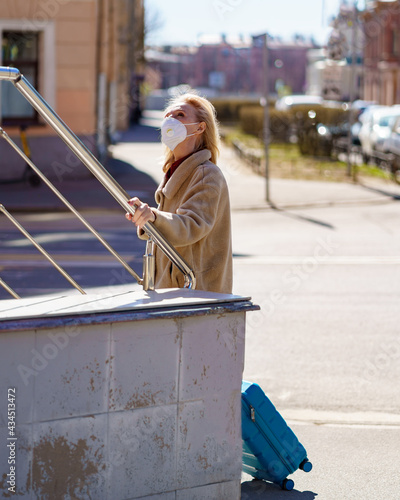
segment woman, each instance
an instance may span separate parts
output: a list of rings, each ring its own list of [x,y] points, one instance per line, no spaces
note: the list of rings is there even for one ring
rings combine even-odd
[[[150,220],[177,250],[194,271],[197,283],[196,289],[224,293],[232,293],[232,262],[231,229],[229,195],[225,178],[216,164],[219,148],[219,134],[214,108],[208,100],[193,93],[188,93],[176,97],[166,109],[161,129],[162,141],[166,147],[163,170],[165,175],[155,194],[155,199],[158,204],[158,208],[150,207],[135,197],[128,202],[136,208],[134,215],[125,214],[137,227],[139,237],[145,240],[146,236],[142,228]],[[155,255],[156,269],[155,284],[156,288],[175,288],[184,286],[184,276],[157,247]]]

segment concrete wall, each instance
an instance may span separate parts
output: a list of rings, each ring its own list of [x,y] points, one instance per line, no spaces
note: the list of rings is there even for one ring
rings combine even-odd
[[[146,498],[191,500],[196,499],[238,500],[240,496],[241,450],[240,391],[244,359],[245,312],[255,307],[246,299],[185,290],[168,291],[119,293],[115,296],[53,297],[2,301],[0,305],[0,381],[2,397],[0,401],[0,486],[3,493],[13,484],[10,460],[15,459],[16,492],[24,499],[89,498],[116,500]],[[8,420],[7,406],[15,404],[16,420]]]

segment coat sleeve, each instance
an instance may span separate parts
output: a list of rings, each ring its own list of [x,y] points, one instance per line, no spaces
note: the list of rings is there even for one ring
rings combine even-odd
[[[156,210],[157,219],[155,225],[174,247],[182,247],[193,244],[207,236],[214,226],[219,214],[219,208],[221,204],[222,198],[228,195],[224,180],[222,176],[210,175],[206,173],[204,167],[199,167],[190,182],[179,207],[174,213]]]

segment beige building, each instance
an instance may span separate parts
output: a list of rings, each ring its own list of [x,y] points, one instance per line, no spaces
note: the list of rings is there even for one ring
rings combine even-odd
[[[85,143],[92,151],[103,156],[115,131],[125,129],[138,110],[138,90],[143,72],[143,55],[144,9],[142,0],[3,0],[0,4],[0,33],[2,41],[0,65],[17,67],[65,122]],[[9,82],[1,82],[0,114],[2,126],[10,136],[18,138],[21,126],[26,128],[33,161],[51,177],[61,180],[66,177],[80,177],[87,174],[86,170],[72,155],[66,147]],[[24,163],[5,142],[0,141],[0,179],[16,179],[23,173]]]

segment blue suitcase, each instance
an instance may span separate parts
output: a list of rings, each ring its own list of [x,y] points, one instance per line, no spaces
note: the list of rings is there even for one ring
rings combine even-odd
[[[293,480],[287,479],[288,475],[294,472],[299,468],[306,472],[312,471],[312,464],[308,460],[306,451],[292,431],[258,384],[242,381],[242,429],[243,451],[243,471],[258,479],[270,481],[279,485],[282,489],[291,490],[294,486]]]

